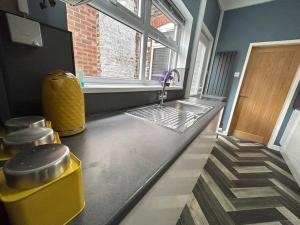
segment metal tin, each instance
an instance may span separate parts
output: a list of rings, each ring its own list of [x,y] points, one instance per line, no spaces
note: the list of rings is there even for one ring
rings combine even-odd
[[[50,144],[54,143],[54,132],[51,128],[47,128],[35,127],[34,128],[30,128],[24,129],[10,133],[6,136],[4,137],[3,141],[3,145],[5,153],[10,154],[15,154],[24,150],[33,148],[34,147],[40,145],[46,144]]]
[[[4,205],[9,219],[9,224],[14,225],[66,225],[77,215],[81,212],[85,205],[84,198],[82,180],[82,172],[80,160],[77,158],[70,152],[71,163],[64,173],[55,179],[53,179],[43,185],[28,189],[17,189],[9,187],[6,183],[6,180],[2,169],[0,169],[0,203]],[[0,219],[1,223],[3,220]]]
[[[10,119],[5,122],[5,131],[7,134],[21,129],[24,129],[32,127],[45,127],[45,119],[41,116],[27,116],[23,117],[18,117]]]
[[[7,185],[13,188],[21,189],[25,189],[32,188],[38,186],[59,176],[63,174],[70,165],[70,152],[68,147],[64,145],[60,144],[49,144],[45,145],[37,146],[29,150],[24,151],[16,155],[5,163],[3,169],[4,174],[6,179]]]

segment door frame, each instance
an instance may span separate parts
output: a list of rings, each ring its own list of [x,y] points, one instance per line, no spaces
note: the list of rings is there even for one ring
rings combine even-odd
[[[203,64],[201,74],[202,77],[203,75],[201,94],[202,95],[205,89],[205,84],[209,71],[209,65],[212,54],[212,51],[214,42],[214,38],[205,24],[203,23],[202,29],[201,31],[201,35],[204,35],[207,39],[209,43],[205,54],[205,58]],[[194,75],[194,70],[193,73]]]
[[[291,139],[300,122],[300,111],[296,110],[294,110],[289,121],[287,126],[282,137],[280,141],[281,146],[280,147],[280,151],[283,157],[288,164],[291,171],[294,176],[295,179],[299,186],[300,188],[300,172],[297,166],[295,165],[296,161],[290,158],[294,157],[294,152],[289,152],[291,151],[288,145],[289,145]],[[300,71],[300,66],[299,69]]]
[[[203,35],[208,39],[209,43],[208,49],[207,50],[208,54],[204,54],[207,55],[207,59],[204,59],[204,65],[203,65],[201,73],[203,74],[203,71],[205,71],[205,73],[203,78],[202,87],[204,83],[205,85],[205,81],[207,77],[208,72],[208,68],[212,51],[214,40],[214,38],[207,27],[203,21],[201,28],[198,32],[196,46],[194,42],[193,53],[192,55],[190,68],[188,74],[188,78],[185,93],[185,98],[189,98],[190,96],[190,92],[193,78],[195,67],[198,50],[199,43],[202,35]],[[202,93],[203,91],[203,87],[201,92]]]
[[[207,41],[207,48],[204,57],[200,78],[201,79],[202,77],[202,82],[201,87],[202,85],[201,94],[202,94],[204,90],[205,86],[204,88],[205,83],[208,73],[209,64],[211,55],[212,53],[212,49],[214,41],[214,39],[212,35],[206,25],[203,23],[200,34],[199,40],[197,46],[197,53],[195,57],[195,65],[196,65],[197,58],[198,56],[198,51],[199,43],[204,37]],[[194,70],[192,71],[191,82],[189,88],[189,97],[192,85],[193,78],[195,70],[195,66],[194,66]],[[199,85],[200,87],[200,82]]]
[[[240,79],[238,85],[237,90],[234,97],[233,105],[231,108],[230,115],[227,126],[225,132],[227,136],[232,125],[234,113],[236,108],[238,99],[244,79],[246,71],[252,50],[255,47],[266,47],[270,46],[289,45],[300,44],[300,39],[296,39],[294,40],[271,41],[269,42],[258,42],[250,43],[249,46],[245,61],[243,67]],[[270,139],[268,143],[267,147],[275,150],[280,151],[280,147],[277,145],[275,145],[275,141],[285,116],[288,110],[288,108],[291,103],[299,82],[300,80],[300,75],[299,68],[296,74],[290,87],[289,91],[277,120]]]
[[[286,152],[287,150],[286,148],[297,126],[300,122],[300,111],[296,110],[294,110],[290,118],[286,128],[280,141],[280,148],[282,152]],[[300,71],[300,66],[299,69]]]
[[[192,78],[195,65],[196,58],[198,45],[199,40],[201,31],[202,29],[202,25],[204,20],[204,16],[206,7],[207,0],[201,0],[200,2],[200,6],[199,10],[198,17],[196,24],[196,28],[194,38],[193,43],[191,43],[193,48],[192,49],[190,63],[188,72],[187,77],[187,81],[186,81],[184,98],[189,98],[189,96],[191,85]]]

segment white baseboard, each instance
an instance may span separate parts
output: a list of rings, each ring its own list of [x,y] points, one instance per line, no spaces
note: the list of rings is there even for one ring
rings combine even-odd
[[[217,134],[220,135],[227,136],[227,132],[225,131],[219,131],[218,129]]]
[[[277,151],[281,151],[280,146],[273,144],[269,144],[266,146],[270,149]]]
[[[295,160],[292,160],[289,158],[293,156],[291,156],[284,151],[281,151],[281,153],[290,170],[293,175],[293,176],[299,187],[300,187],[300,173],[299,168],[297,161],[295,164]]]

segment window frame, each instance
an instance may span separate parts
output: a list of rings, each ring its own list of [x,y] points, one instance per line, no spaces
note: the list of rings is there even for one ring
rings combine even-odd
[[[173,0],[174,3],[180,3],[181,7],[184,7],[185,25],[174,19],[169,12],[154,1],[150,0],[139,0],[139,7],[140,9],[138,15],[122,5],[116,0],[107,0],[103,1],[98,0],[87,4],[88,5],[129,27],[141,33],[142,36],[141,41],[141,50],[139,70],[139,80],[121,79],[112,79],[100,77],[91,77],[83,76],[84,86],[84,92],[87,93],[116,92],[123,91],[158,90],[162,87],[157,82],[146,79],[146,65],[147,43],[148,37],[167,47],[176,53],[175,63],[178,68],[184,68],[186,63],[187,51],[188,46],[184,46],[189,42],[193,18],[181,0]],[[170,38],[168,38],[161,32],[157,29],[151,26],[150,22],[151,14],[151,4],[153,4],[157,7],[177,26],[176,33],[176,39],[175,41]],[[167,89],[183,89],[183,82],[179,85]]]
[[[157,49],[161,48],[165,48],[166,46],[163,45],[158,42],[154,43],[156,42],[153,40],[152,41],[152,49],[150,58],[150,62],[149,75],[148,81],[153,81],[151,80],[152,78],[153,62],[154,54],[154,50]],[[172,65],[171,59],[172,55],[172,51],[171,49],[167,49],[169,50],[169,55],[168,68],[166,69],[170,70],[171,68],[171,63]],[[177,61],[177,53],[175,57],[175,62],[174,62],[176,65]]]

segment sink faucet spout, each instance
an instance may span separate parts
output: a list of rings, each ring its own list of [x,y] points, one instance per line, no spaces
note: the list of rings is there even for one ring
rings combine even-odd
[[[162,84],[162,89],[161,93],[159,97],[160,101],[160,103],[161,107],[164,103],[164,99],[166,99],[167,98],[165,88],[166,90],[167,83],[170,79],[172,75],[178,79],[178,82],[180,82],[180,74],[178,70],[177,69],[173,69],[169,71],[164,78],[163,85]],[[174,72],[174,76],[173,74]]]

